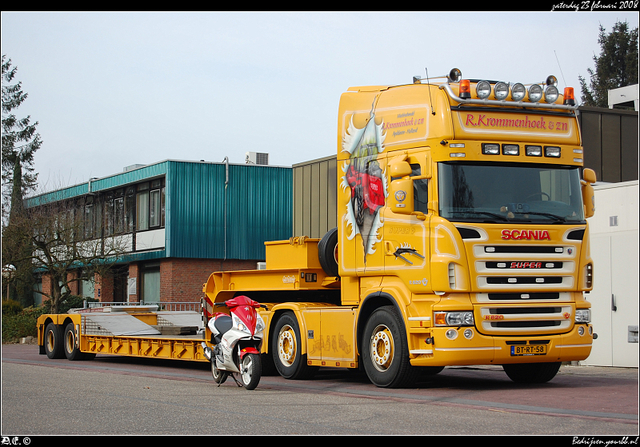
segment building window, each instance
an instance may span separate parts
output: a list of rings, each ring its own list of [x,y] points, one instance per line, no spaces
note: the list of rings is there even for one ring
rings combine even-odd
[[[149,190],[148,192],[149,184],[147,183],[143,183],[137,186],[138,191],[137,196],[137,205],[136,209],[137,221],[136,229],[139,231],[149,230]]]
[[[137,202],[136,212],[137,214],[137,230],[140,231],[163,227],[165,222],[164,216],[165,200],[165,189],[163,184],[163,180],[160,179],[138,185],[136,198]]]
[[[129,187],[126,192],[124,214],[124,224],[126,233],[131,233],[134,231],[135,217],[136,202],[135,195],[135,187]]]
[[[104,203],[104,236],[109,236],[113,235],[114,231],[114,196],[113,192],[107,193]]]
[[[153,264],[145,265],[142,272],[142,296],[144,303],[158,303],[160,300],[160,285],[161,283],[160,268],[159,264]]]
[[[122,234],[125,230],[125,220],[124,199],[123,190],[118,190],[115,195],[114,202],[114,230],[116,234]]]
[[[93,201],[93,197],[89,197],[84,205],[84,216],[83,218],[84,236],[85,239],[91,239],[94,237],[95,217],[94,206]]]

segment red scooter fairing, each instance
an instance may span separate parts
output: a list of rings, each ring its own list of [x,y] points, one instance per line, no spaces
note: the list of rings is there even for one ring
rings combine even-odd
[[[252,335],[255,334],[256,324],[257,324],[256,311],[260,306],[261,304],[243,295],[226,301],[225,304],[242,322],[245,325]]]

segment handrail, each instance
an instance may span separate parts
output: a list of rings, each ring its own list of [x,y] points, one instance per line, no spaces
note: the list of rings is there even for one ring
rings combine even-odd
[[[518,101],[495,100],[481,99],[463,99],[456,95],[448,84],[442,84],[438,88],[445,90],[449,97],[460,104],[470,104],[488,106],[502,106],[525,107],[531,108],[554,109],[567,110],[576,112],[578,106],[556,104],[538,103]]]

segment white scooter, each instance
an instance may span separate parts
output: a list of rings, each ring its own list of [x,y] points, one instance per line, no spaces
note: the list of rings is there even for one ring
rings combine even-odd
[[[207,325],[212,333],[211,342],[213,349],[203,342],[202,346],[205,356],[211,361],[212,375],[215,382],[220,386],[230,375],[238,385],[248,390],[255,389],[259,382],[262,374],[261,356],[260,352],[265,324],[263,320],[257,312],[258,308],[265,306],[245,296],[238,296],[223,303],[214,303],[213,306],[225,306],[229,307],[230,315],[218,312],[209,320]],[[240,383],[236,378],[237,373],[240,378]]]

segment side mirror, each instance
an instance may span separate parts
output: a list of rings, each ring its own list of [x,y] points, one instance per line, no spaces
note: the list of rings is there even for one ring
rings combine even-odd
[[[592,169],[586,168],[583,171],[583,181],[581,181],[582,189],[582,193],[584,206],[585,218],[591,218],[595,213],[595,203],[594,190],[591,184],[596,182],[596,174]]]
[[[392,181],[389,190],[389,205],[392,211],[399,214],[412,214],[414,210],[414,198],[413,181],[409,178],[403,178]]]
[[[596,176],[595,172],[591,169],[586,167],[583,171],[583,179],[588,183],[595,183],[596,181]]]
[[[400,178],[411,175],[412,171],[411,167],[409,163],[405,161],[392,161],[390,164],[390,172],[391,178]]]
[[[410,177],[405,178],[393,180],[389,188],[389,196],[388,205],[394,213],[408,215],[415,215],[420,220],[426,220],[426,215],[422,212],[414,210],[414,188],[413,181]]]

